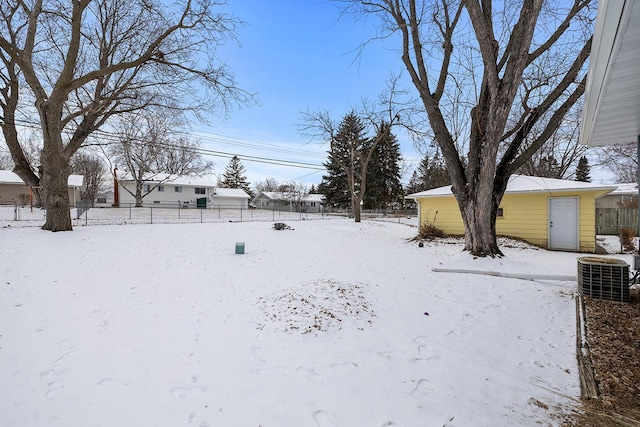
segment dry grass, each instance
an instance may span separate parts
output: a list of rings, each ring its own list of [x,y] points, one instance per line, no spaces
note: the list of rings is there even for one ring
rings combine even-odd
[[[584,403],[584,413],[575,415],[566,425],[589,427],[640,426],[640,297],[638,289],[632,289],[630,294],[631,302],[626,304],[600,300],[585,297],[587,340],[590,348],[595,377],[599,392],[599,398]]]

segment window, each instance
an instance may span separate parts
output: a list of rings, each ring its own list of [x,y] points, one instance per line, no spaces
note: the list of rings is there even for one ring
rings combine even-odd
[[[163,185],[159,185],[157,188],[158,192],[164,192],[164,187]]]
[[[152,203],[156,204],[160,204],[160,201],[155,201]]]
[[[497,218],[503,218],[504,216],[504,208],[500,207],[497,210],[497,215],[496,213]]]
[[[204,188],[196,187],[195,190],[195,194],[202,194],[202,195],[206,194],[206,188]]]
[[[180,193],[182,192],[182,186],[175,186],[174,191]]]
[[[106,203],[106,198],[104,197],[98,197],[97,199],[97,203]]]
[[[314,207],[316,206],[316,202],[310,202],[310,204],[313,208]]]
[[[150,193],[151,191],[151,185],[149,184],[144,184],[144,192],[146,193]]]

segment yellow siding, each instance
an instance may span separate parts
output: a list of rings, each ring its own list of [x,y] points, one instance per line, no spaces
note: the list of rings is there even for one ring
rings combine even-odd
[[[595,252],[595,198],[604,192],[584,191],[582,192],[541,193],[505,194],[501,206],[505,215],[496,221],[496,230],[498,235],[517,237],[542,247],[548,247],[548,215],[549,197],[577,197],[579,213],[579,252]],[[464,231],[463,223],[457,203],[453,196],[423,198],[418,200],[420,204],[421,224],[427,222],[449,234],[462,235]]]

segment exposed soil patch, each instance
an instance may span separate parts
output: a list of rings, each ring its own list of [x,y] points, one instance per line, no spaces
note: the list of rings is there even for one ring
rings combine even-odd
[[[312,334],[322,333],[333,330],[339,330],[345,327],[354,327],[361,330],[372,325],[375,315],[368,302],[362,289],[364,285],[357,283],[344,283],[330,279],[321,279],[306,283],[299,288],[286,290],[267,297],[258,298],[258,305],[262,317],[257,329],[271,328],[291,333]]]

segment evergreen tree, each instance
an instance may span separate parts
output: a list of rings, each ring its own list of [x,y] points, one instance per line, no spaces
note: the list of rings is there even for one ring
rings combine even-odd
[[[334,208],[346,208],[350,207],[351,200],[348,189],[347,177],[345,172],[338,164],[330,153],[327,160],[324,164],[327,170],[327,175],[323,175],[322,181],[316,191],[324,196],[324,206]]]
[[[427,153],[413,173],[406,190],[406,194],[410,194],[449,185],[451,184],[448,172],[444,161],[440,156],[438,152],[437,152],[431,156]]]
[[[560,165],[558,161],[552,154],[541,158],[539,161],[535,171],[535,176],[543,177],[548,178],[555,178],[560,179],[562,174]]]
[[[400,145],[393,133],[387,132],[388,133],[379,135],[381,138],[376,146],[371,160],[368,166],[366,193],[364,200],[364,209],[385,209],[396,203],[402,203],[403,199],[403,190],[401,182],[400,163],[401,159],[400,150]],[[385,128],[385,123],[379,128],[382,132]]]
[[[585,156],[581,156],[579,160],[576,170],[576,181],[587,182],[591,182],[590,171],[590,166],[588,160]]]
[[[220,184],[226,188],[238,188],[243,190],[252,197],[254,197],[253,193],[250,188],[250,184],[247,180],[244,167],[237,156],[233,156],[226,168]]]
[[[316,188],[314,184],[312,184],[309,190],[309,194],[316,194],[317,192]]]

